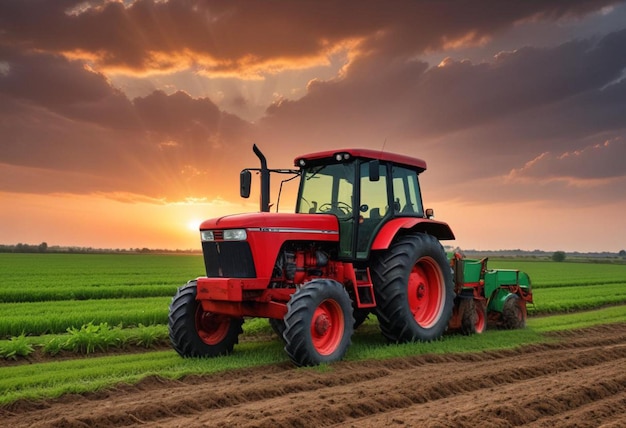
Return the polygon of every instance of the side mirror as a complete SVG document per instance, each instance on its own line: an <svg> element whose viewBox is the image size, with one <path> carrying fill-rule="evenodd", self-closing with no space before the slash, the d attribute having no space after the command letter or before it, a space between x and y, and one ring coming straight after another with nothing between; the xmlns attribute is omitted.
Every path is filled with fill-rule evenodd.
<svg viewBox="0 0 626 428"><path fill-rule="evenodd" d="M434 218L434 210L432 208L428 208L425 210L425 214L426 218L430 219Z"/></svg>
<svg viewBox="0 0 626 428"><path fill-rule="evenodd" d="M247 198L250 196L251 186L252 175L250 171L248 170L242 170L240 174L240 194L242 198Z"/></svg>
<svg viewBox="0 0 626 428"><path fill-rule="evenodd" d="M373 160L369 162L369 180L372 181L379 181L380 179L380 164L379 160Z"/></svg>

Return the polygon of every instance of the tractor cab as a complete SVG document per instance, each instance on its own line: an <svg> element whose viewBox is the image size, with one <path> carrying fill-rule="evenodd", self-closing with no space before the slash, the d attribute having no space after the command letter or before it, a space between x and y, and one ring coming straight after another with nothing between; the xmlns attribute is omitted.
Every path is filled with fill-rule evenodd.
<svg viewBox="0 0 626 428"><path fill-rule="evenodd" d="M407 156L365 149L349 149L313 153L295 158L294 165L300 169L269 169L265 158L256 145L252 148L261 161L261 168L249 168L241 171L241 196L246 198L250 196L251 171L259 172L261 179L260 211L269 212L270 173L300 175L300 184L295 210L299 214L323 214L336 216L339 226L339 259L346 261L364 261L369 258L371 250L385 248L390 243L388 237L400 228L413 229L432 234L442 239L455 239L446 224L423 220L432 218L432 210L424 210L420 190L418 175L427 169L425 161ZM387 234L378 232L392 220L397 221ZM397 222L402 218L409 220L404 222ZM379 245L375 244L376 239L381 239Z"/></svg>
<svg viewBox="0 0 626 428"><path fill-rule="evenodd" d="M427 168L422 160L370 150L358 149L337 151L315 153L295 158L295 165L300 167L301 178L296 207L296 213L320 214L332 214L338 218L340 236L339 257L345 260L363 260L367 259L374 240L383 224L396 217L407 217L424 218L424 213L419 184L418 175Z"/></svg>

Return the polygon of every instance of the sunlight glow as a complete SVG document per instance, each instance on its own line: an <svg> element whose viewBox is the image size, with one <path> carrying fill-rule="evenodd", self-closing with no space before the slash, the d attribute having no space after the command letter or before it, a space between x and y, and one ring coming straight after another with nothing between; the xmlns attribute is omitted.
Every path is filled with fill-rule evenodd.
<svg viewBox="0 0 626 428"><path fill-rule="evenodd" d="M191 219L193 220L188 221L187 226L188 229L192 231L198 231L201 223L202 223L202 220L195 219Z"/></svg>

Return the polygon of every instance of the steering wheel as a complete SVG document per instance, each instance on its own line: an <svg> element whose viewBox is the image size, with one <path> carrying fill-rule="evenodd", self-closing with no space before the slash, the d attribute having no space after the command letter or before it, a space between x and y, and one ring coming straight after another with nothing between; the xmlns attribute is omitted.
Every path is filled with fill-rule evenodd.
<svg viewBox="0 0 626 428"><path fill-rule="evenodd" d="M319 212L334 214L338 216L347 217L352 216L352 210L351 206L344 202L339 201L335 204L327 203L322 204L319 208Z"/></svg>

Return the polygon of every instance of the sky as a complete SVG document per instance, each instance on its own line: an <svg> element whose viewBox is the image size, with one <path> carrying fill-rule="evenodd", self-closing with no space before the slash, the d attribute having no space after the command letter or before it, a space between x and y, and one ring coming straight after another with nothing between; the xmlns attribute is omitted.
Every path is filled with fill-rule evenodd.
<svg viewBox="0 0 626 428"><path fill-rule="evenodd" d="M24 243L103 248L135 248L200 249L198 226L203 219L241 212L258 212L258 181L249 200L239 198L239 170L259 166L251 144L260 146L271 168L291 168L295 157L310 152L356 147L383 150L425 159L429 168L420 176L424 205L434 209L437 220L448 222L457 240L445 243L465 249L491 250L508 249L593 252L622 250L626 245L626 2L613 0L265 1L135 0L1 0L0 13L0 244ZM296 187L290 183L283 189L279 211L293 211Z"/></svg>

